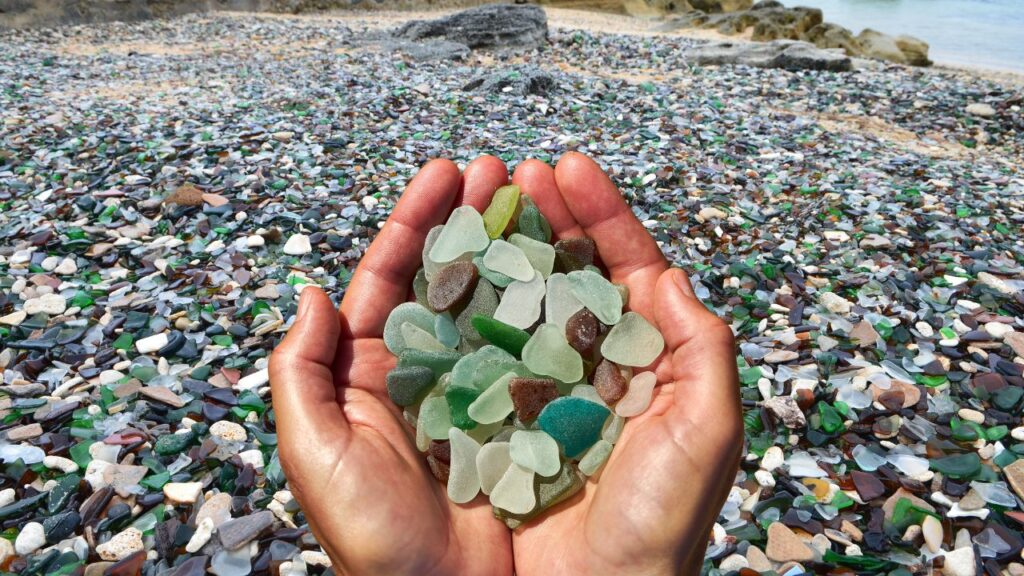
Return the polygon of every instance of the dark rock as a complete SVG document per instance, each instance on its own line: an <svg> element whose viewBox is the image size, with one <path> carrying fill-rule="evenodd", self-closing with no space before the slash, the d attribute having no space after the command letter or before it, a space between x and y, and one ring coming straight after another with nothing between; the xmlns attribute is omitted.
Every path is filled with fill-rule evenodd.
<svg viewBox="0 0 1024 576"><path fill-rule="evenodd" d="M526 66L508 70L493 72L476 77L462 88L467 91L479 91L494 94L510 93L517 96L538 95L544 95L553 91L556 87L556 82L550 74L534 66Z"/></svg>
<svg viewBox="0 0 1024 576"><path fill-rule="evenodd" d="M742 65L765 68L780 68L788 70L820 70L837 72L851 70L852 62L849 57L836 51L818 49L810 43L790 40L778 40L764 43L742 43L724 42L701 45L687 50L686 54L693 63L704 66L713 65Z"/></svg>
<svg viewBox="0 0 1024 576"><path fill-rule="evenodd" d="M263 511L228 521L218 527L218 534L222 545L229 550L236 549L258 537L260 533L269 528L273 524L274 518L273 513L269 511Z"/></svg>
<svg viewBox="0 0 1024 576"><path fill-rule="evenodd" d="M472 49L483 48L532 48L545 42L547 37L547 18L543 9L537 6L489 5L470 9L437 19L406 22L394 32L395 37L410 40L419 40L431 38L441 38L451 42L462 44Z"/></svg>

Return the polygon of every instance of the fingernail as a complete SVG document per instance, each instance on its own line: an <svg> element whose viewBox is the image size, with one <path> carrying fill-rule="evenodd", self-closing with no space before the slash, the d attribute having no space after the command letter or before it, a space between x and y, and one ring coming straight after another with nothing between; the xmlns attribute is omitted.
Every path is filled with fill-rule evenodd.
<svg viewBox="0 0 1024 576"><path fill-rule="evenodd" d="M296 314L296 321L302 321L306 313L311 304L313 297L307 294L310 289L305 289L300 294L299 303Z"/></svg>
<svg viewBox="0 0 1024 576"><path fill-rule="evenodd" d="M686 297L696 298L689 280L688 274L681 268L676 268L676 272L674 275L674 279L677 285Z"/></svg>

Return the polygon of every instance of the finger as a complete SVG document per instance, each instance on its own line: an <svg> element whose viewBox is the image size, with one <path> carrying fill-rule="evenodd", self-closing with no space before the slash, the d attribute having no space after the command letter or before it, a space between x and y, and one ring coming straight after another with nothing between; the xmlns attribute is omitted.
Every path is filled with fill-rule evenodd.
<svg viewBox="0 0 1024 576"><path fill-rule="evenodd" d="M462 196L460 204L472 206L479 212L483 213L490 203L496 189L507 184L509 179L506 166L500 159L489 155L484 155L472 160L463 172L462 181Z"/></svg>
<svg viewBox="0 0 1024 576"><path fill-rule="evenodd" d="M556 238L576 237L584 235L583 229L579 225L566 204L559 191L555 176L555 170L541 160L529 159L520 164L513 173L512 183L519 185L522 192L531 198L548 221Z"/></svg>
<svg viewBox="0 0 1024 576"><path fill-rule="evenodd" d="M423 242L429 230L447 219L459 190L461 176L455 164L447 160L432 160L425 165L408 185L384 226L363 257L352 279L340 309L352 338L375 338L381 336L388 315L392 309L406 300L409 286L421 262Z"/></svg>
<svg viewBox="0 0 1024 576"><path fill-rule="evenodd" d="M296 320L284 339L274 350L269 361L269 374L277 429L283 443L302 438L329 438L333 440L344 437L349 427L338 402L331 369L341 331L336 309L322 290L308 286L302 292Z"/></svg>

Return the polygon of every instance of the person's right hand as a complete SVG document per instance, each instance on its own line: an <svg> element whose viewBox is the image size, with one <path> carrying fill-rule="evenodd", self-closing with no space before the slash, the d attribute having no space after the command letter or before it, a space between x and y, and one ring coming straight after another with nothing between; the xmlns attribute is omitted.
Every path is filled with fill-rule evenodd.
<svg viewBox="0 0 1024 576"><path fill-rule="evenodd" d="M481 157L470 164L462 176L451 161L438 160L427 163L410 183L387 222L359 264L338 313L323 291L309 286L302 292L296 322L270 358L270 375L281 461L291 488L321 546L332 559L335 573L353 575L511 575L512 569L510 534L505 525L493 517L491 507L483 495L465 506L452 503L412 442L411 430L385 390L385 375L397 362L382 341L383 326L391 310L407 299L428 230L446 221L451 210L462 202L483 211L495 189L508 181L507 169L494 157Z"/></svg>

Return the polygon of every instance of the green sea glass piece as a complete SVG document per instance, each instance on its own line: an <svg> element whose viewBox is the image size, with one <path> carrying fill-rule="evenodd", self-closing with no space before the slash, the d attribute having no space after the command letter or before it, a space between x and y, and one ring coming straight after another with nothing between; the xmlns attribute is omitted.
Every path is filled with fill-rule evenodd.
<svg viewBox="0 0 1024 576"><path fill-rule="evenodd" d="M664 340L660 332L641 315L635 312L628 312L623 314L621 319L610 331L601 346L601 353L605 358L614 363L627 366L640 367L648 366L658 358L664 348Z"/></svg>
<svg viewBox="0 0 1024 576"><path fill-rule="evenodd" d="M450 456L450 470L447 485L447 492L450 500L460 504L470 502L480 492L480 485L476 462L481 445L457 427L449 430Z"/></svg>
<svg viewBox="0 0 1024 576"><path fill-rule="evenodd" d="M585 307L573 294L571 286L566 275L561 273L554 273L549 276L546 283L545 308L545 321L554 324L564 331L568 319Z"/></svg>
<svg viewBox="0 0 1024 576"><path fill-rule="evenodd" d="M550 225L547 220L542 214L531 198L524 195L521 197L522 207L518 221L518 232L524 235L540 242L550 242L552 232Z"/></svg>
<svg viewBox="0 0 1024 576"><path fill-rule="evenodd" d="M415 302L425 307L428 305L428 296L429 282L426 277L426 272L425 268L421 267L416 274L413 281L413 290Z"/></svg>
<svg viewBox="0 0 1024 576"><path fill-rule="evenodd" d="M487 248L490 240L485 229L481 215L471 206L461 206L454 210L435 241L428 254L428 259L434 263L441 264L452 262L466 254L478 252Z"/></svg>
<svg viewBox="0 0 1024 576"><path fill-rule="evenodd" d="M518 430L512 434L510 442L510 453L513 463L533 471L539 475L545 477L552 476L558 472L561 466L558 443L544 431L532 430Z"/></svg>
<svg viewBox="0 0 1024 576"><path fill-rule="evenodd" d="M424 244L421 254L424 277L427 281L431 281L439 270L444 267L445 263L437 263L430 259L429 255L432 249L444 228L444 225L438 225L430 229L425 237Z"/></svg>
<svg viewBox="0 0 1024 576"><path fill-rule="evenodd" d="M550 276L554 267L555 253L553 246L547 243L536 240L522 234L516 233L509 237L509 243L521 249L533 267L545 278Z"/></svg>
<svg viewBox="0 0 1024 576"><path fill-rule="evenodd" d="M978 473L981 469L981 460L977 453L971 452L967 453L959 454L934 459L930 461L930 467L934 470L954 479L969 478Z"/></svg>
<svg viewBox="0 0 1024 576"><path fill-rule="evenodd" d="M449 350L436 339L432 332L423 329L411 322L404 322L401 326L401 335L405 343L406 349L414 349L428 351L441 352Z"/></svg>
<svg viewBox="0 0 1024 576"><path fill-rule="evenodd" d="M615 325L620 319L622 315L622 301L619 292L613 284L598 273L588 270L568 272L567 276L573 295L603 323L609 325Z"/></svg>
<svg viewBox="0 0 1024 576"><path fill-rule="evenodd" d="M536 504L532 510L523 514L513 514L495 507L495 515L504 521L510 529L515 529L549 509L570 498L585 486L585 478L569 463L564 463L558 474L550 478L537 478L535 483L536 499Z"/></svg>
<svg viewBox="0 0 1024 576"><path fill-rule="evenodd" d="M516 362L515 357L500 348L491 345L487 345L474 352L463 356L455 365L452 370L452 382L457 386L472 387L476 388L481 379L479 373L484 363L491 362L503 363L509 368L495 375L495 379L511 369ZM477 389L482 391L482 387Z"/></svg>
<svg viewBox="0 0 1024 576"><path fill-rule="evenodd" d="M477 315L472 318L472 325L483 338L492 344L516 356L521 356L523 348L530 338L530 333L495 319L485 316Z"/></svg>
<svg viewBox="0 0 1024 576"><path fill-rule="evenodd" d="M582 359L578 352L569 345L562 330L553 324L542 324L536 330L523 349L523 360L529 370L536 374L550 376L563 382L575 382L583 378L583 366Z"/></svg>
<svg viewBox="0 0 1024 576"><path fill-rule="evenodd" d="M575 385L570 394L571 397L583 398L603 406L607 406L603 399L602 399L593 385L584 383Z"/></svg>
<svg viewBox="0 0 1024 576"><path fill-rule="evenodd" d="M490 500L493 506L514 514L525 514L529 512L536 506L537 496L534 486L534 471L518 465L513 462L491 491Z"/></svg>
<svg viewBox="0 0 1024 576"><path fill-rule="evenodd" d="M602 467L609 457L614 445L602 439L596 442L585 454L579 463L579 468L580 472L587 476L592 476Z"/></svg>
<svg viewBox="0 0 1024 576"><path fill-rule="evenodd" d="M461 429L466 430L472 429L477 423L469 416L468 411L469 406L476 400L481 393L479 389L458 385L454 383L445 390L445 399L447 400L451 416L451 420L453 425Z"/></svg>
<svg viewBox="0 0 1024 576"><path fill-rule="evenodd" d="M386 385L389 396L396 405L404 407L416 404L427 394L434 384L435 376L431 369L423 366L397 366L389 371L386 377Z"/></svg>
<svg viewBox="0 0 1024 576"><path fill-rule="evenodd" d="M433 440L443 440L448 438L449 431L452 427L451 415L448 403L445 397L436 396L426 398L421 404L417 423L417 427L423 430L428 437Z"/></svg>
<svg viewBox="0 0 1024 576"><path fill-rule="evenodd" d="M402 332L402 325L407 322L431 334L434 326L434 314L420 304L413 302L407 302L399 305L389 315L383 331L383 339L388 350L397 356L408 346Z"/></svg>
<svg viewBox="0 0 1024 576"><path fill-rule="evenodd" d="M533 276L528 282L516 281L510 284L506 289L494 314L495 319L520 329L525 329L531 327L539 320L542 310L542 303L546 292L544 280L539 272L531 270Z"/></svg>
<svg viewBox="0 0 1024 576"><path fill-rule="evenodd" d="M616 444L626 424L626 419L615 414L605 422L601 435L602 439L611 444Z"/></svg>
<svg viewBox="0 0 1024 576"><path fill-rule="evenodd" d="M491 202L482 215L485 229L490 239L500 238L514 215L519 205L520 193L520 186L512 184L500 187L495 191Z"/></svg>
<svg viewBox="0 0 1024 576"><path fill-rule="evenodd" d="M486 279L495 286L503 288L507 286L515 280L510 277L485 267L482 256L475 256L473 259L473 264L477 266L480 276Z"/></svg>
<svg viewBox="0 0 1024 576"><path fill-rule="evenodd" d="M516 280L526 282L531 280L535 274L535 270L524 252L519 248L504 240L498 239L491 243L483 257L483 264L491 270L508 276Z"/></svg>
<svg viewBox="0 0 1024 576"><path fill-rule="evenodd" d="M447 348L454 349L458 347L460 336L455 322L450 313L446 312L437 315L435 319L434 331L437 341Z"/></svg>
<svg viewBox="0 0 1024 576"><path fill-rule="evenodd" d="M494 435L501 431L504 424L503 422L494 422L496 423L484 424L479 424L471 429L466 431L468 435L479 443L484 444L490 440Z"/></svg>
<svg viewBox="0 0 1024 576"><path fill-rule="evenodd" d="M501 423L513 410L513 402L509 392L509 385L512 379L518 376L513 372L507 372L478 396L469 406L467 413L477 423L484 424Z"/></svg>
<svg viewBox="0 0 1024 576"><path fill-rule="evenodd" d="M510 442L491 442L482 446L477 456L477 469L482 492L486 495L490 494L493 489L508 470L512 463L510 455Z"/></svg>
<svg viewBox="0 0 1024 576"><path fill-rule="evenodd" d="M600 437L603 426L610 413L608 409L591 401L576 397L561 397L546 405L537 420L539 427L557 441L567 458L576 458L592 446Z"/></svg>
<svg viewBox="0 0 1024 576"><path fill-rule="evenodd" d="M455 365L462 356L453 350L437 351L429 351L407 348L399 355L398 366L423 366L432 370L435 378L439 378L443 374L451 371Z"/></svg>

